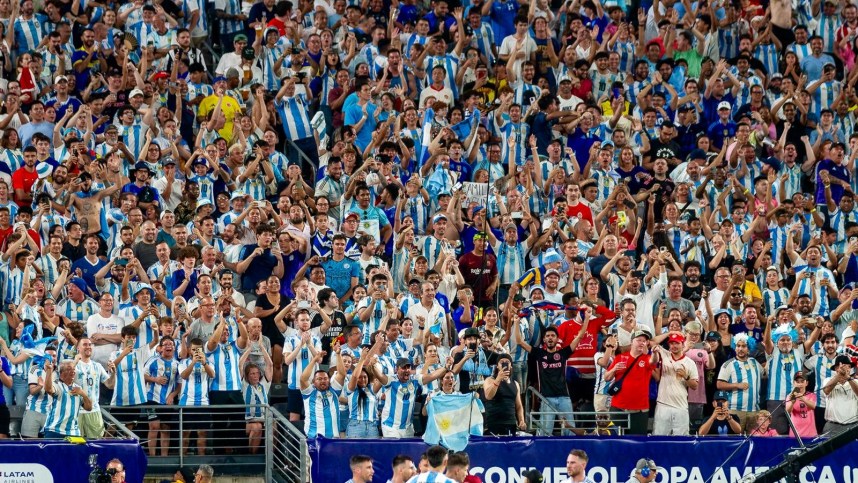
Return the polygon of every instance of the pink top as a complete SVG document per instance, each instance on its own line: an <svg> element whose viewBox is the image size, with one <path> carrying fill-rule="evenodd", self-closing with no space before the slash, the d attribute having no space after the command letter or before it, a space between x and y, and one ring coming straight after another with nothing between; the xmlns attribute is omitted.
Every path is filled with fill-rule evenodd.
<svg viewBox="0 0 858 483"><path fill-rule="evenodd" d="M779 436L779 434L775 429L771 428L767 429L769 430L763 431L762 431L758 429L753 432L753 436L766 437L770 437Z"/></svg>
<svg viewBox="0 0 858 483"><path fill-rule="evenodd" d="M705 364L707 363L709 354L703 348L697 349L693 348L684 353L697 365L698 379L698 386L696 390L688 389L688 403L700 403L704 404L707 402L705 388Z"/></svg>
<svg viewBox="0 0 858 483"><path fill-rule="evenodd" d="M812 438L817 436L814 411L810 409L804 402L799 401L793 405L790 415L797 432L802 437ZM809 392L804 395L805 399L816 404L817 400L815 393ZM793 430L790 430L790 436L794 436Z"/></svg>

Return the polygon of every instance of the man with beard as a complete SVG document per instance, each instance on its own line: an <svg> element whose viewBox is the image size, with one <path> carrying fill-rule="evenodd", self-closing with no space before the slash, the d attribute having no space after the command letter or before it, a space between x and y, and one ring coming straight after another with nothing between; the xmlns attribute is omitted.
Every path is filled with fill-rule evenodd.
<svg viewBox="0 0 858 483"><path fill-rule="evenodd" d="M669 350L665 350L661 345L655 345L653 350L661 353L662 363L653 375L659 382L653 429L653 435L674 435L687 436L689 432L689 418L688 395L689 390L697 390L699 377L696 363L685 355L685 337L679 332L671 332L668 338Z"/></svg>
<svg viewBox="0 0 858 483"><path fill-rule="evenodd" d="M756 346L756 341L744 333L733 336L732 343L736 354L735 358L728 360L722 365L717 378L717 390L727 392L728 408L732 414L738 417L742 428L747 428L756 421L756 413L759 409L758 405L761 379L763 370L762 366L754 359L750 357L750 353Z"/></svg>
<svg viewBox="0 0 858 483"><path fill-rule="evenodd" d="M99 405L99 397L102 383L109 389L113 389L115 383L116 371L112 361L107 362L106 367L92 359L93 351L93 340L84 337L79 339L77 344L78 354L74 359L75 369L75 383L83 389L92 402L91 409L81 409L78 420L82 438L101 438L104 433L104 425Z"/></svg>
<svg viewBox="0 0 858 483"><path fill-rule="evenodd" d="M835 360L834 366L834 374L824 381L823 391L827 398L824 432L833 435L844 430L858 420L858 382L853 375L855 363L846 355L838 355Z"/></svg>
<svg viewBox="0 0 858 483"><path fill-rule="evenodd" d="M786 253L796 271L796 281L799 285L798 294L811 294L811 290L815 292L816 303L811 312L826 317L831 312L829 298L837 299L838 291L835 279L831 270L821 264L822 260L822 251L818 245L809 246L805 253L806 261L795 251L789 237L786 247Z"/></svg>
<svg viewBox="0 0 858 483"><path fill-rule="evenodd" d="M699 304L701 298L701 294L704 288L700 281L700 276L701 272L699 262L693 261L688 261L683 265L685 278L683 285L681 297L690 301L694 304Z"/></svg>
<svg viewBox="0 0 858 483"><path fill-rule="evenodd" d="M834 376L835 372L834 369L839 340L835 334L825 334L821 339L821 343L823 351L808 358L804 363L804 367L813 373L815 381L815 391L817 404L814 410L815 421L818 434L822 434L825 423L825 414L827 401L823 393L824 381Z"/></svg>
<svg viewBox="0 0 858 483"><path fill-rule="evenodd" d="M769 375L767 402L767 408L771 415L771 426L781 435L789 434L789 426L784 408L785 402L793 391L794 375L801 371L804 358L804 349L803 345L792 340L792 331L789 325L781 325L772 330L773 319L770 318L766 323L766 328L762 338L767 358L767 367ZM775 352L775 342L778 346Z"/></svg>
<svg viewBox="0 0 858 483"><path fill-rule="evenodd" d="M551 326L545 328L543 335L543 347L532 346L520 338L520 320L516 317L516 327L514 331L515 342L524 349L535 362L539 384L538 389L555 409L556 413L544 415L545 420L541 422L541 435L550 436L554 433L555 419L561 419L562 435L568 435L572 433L565 427L574 425L573 410L570 397L566 383L566 361L573 353L586 332L589 321L590 312L588 307L583 314L583 324L576 336L569 345L561 348L557 327Z"/></svg>
<svg viewBox="0 0 858 483"><path fill-rule="evenodd" d="M72 63L74 67L75 85L81 87L89 85L91 73L96 67L101 72L107 71L107 65L106 60L102 54L101 50L95 41L95 32L90 28L85 28L81 35L81 47L73 52L72 57Z"/></svg>
<svg viewBox="0 0 858 483"><path fill-rule="evenodd" d="M19 207L28 206L33 202L32 191L33 186L39 177L35 169L36 164L37 152L36 148L32 146L28 146L23 152L24 164L12 174L12 185L14 192L14 199Z"/></svg>
<svg viewBox="0 0 858 483"><path fill-rule="evenodd" d="M134 245L133 249L134 255L140 263L144 270L147 270L159 260L156 251L157 246L156 242L157 232L157 228L154 222L147 220L141 226L141 231L142 239Z"/></svg>
<svg viewBox="0 0 858 483"><path fill-rule="evenodd" d="M78 188L79 191L72 193L68 200L67 207L75 209L76 216L82 230L85 235L94 234L98 235L102 232L101 219L101 203L103 199L111 195L120 189L121 185L115 184L100 191L93 192L92 188L93 182L92 176L88 173L84 171L77 179L72 181L74 187Z"/></svg>
<svg viewBox="0 0 858 483"><path fill-rule="evenodd" d="M289 216L285 229L288 232L293 236L300 237L309 242L310 236L310 227L305 217L304 207L294 204L290 206L288 214Z"/></svg>

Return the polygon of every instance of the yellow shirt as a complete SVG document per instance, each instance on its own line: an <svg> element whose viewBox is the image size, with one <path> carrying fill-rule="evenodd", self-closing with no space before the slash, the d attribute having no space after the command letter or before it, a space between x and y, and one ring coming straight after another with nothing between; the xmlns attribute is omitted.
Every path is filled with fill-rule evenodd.
<svg viewBox="0 0 858 483"><path fill-rule="evenodd" d="M224 95L221 107L221 111L225 118L225 125L217 132L230 144L232 140L234 121L242 111L241 107L238 101L230 96ZM198 118L202 122L215 107L218 101L218 95L210 95L202 100L198 107Z"/></svg>

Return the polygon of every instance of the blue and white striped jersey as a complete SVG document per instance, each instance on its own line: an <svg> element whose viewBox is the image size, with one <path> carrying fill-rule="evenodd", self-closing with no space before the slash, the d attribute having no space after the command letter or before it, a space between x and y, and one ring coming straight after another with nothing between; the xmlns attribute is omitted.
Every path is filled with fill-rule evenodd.
<svg viewBox="0 0 858 483"><path fill-rule="evenodd" d="M802 344L797 344L795 349L784 353L776 348L771 355L767 356L767 364L769 380L768 389L768 401L785 401L793 387L793 377L795 373L801 371L804 361L804 352Z"/></svg>
<svg viewBox="0 0 858 483"><path fill-rule="evenodd" d="M36 365L31 365L28 375L28 385L38 385L42 387L36 395L29 394L27 398L26 407L27 410L47 415L50 411L52 405L53 399L44 392L44 381L45 371ZM57 380L57 373L53 371L54 384Z"/></svg>
<svg viewBox="0 0 858 483"><path fill-rule="evenodd" d="M737 384L747 382L749 385L748 389L727 391L729 396L728 403L729 410L740 411L757 411L759 407L760 383L762 372L762 368L758 362L753 358L743 361L734 358L725 362L721 368L718 375L718 380L727 382L733 384Z"/></svg>
<svg viewBox="0 0 858 483"><path fill-rule="evenodd" d="M293 362L287 366L287 383L289 389L300 390L300 377L305 368L309 365L312 360L312 356L309 348L305 346L301 348L300 352ZM304 344L300 336L296 334L286 337L283 347L284 356L290 353ZM315 331L311 331L311 343L316 351L322 351L321 341Z"/></svg>
<svg viewBox="0 0 858 483"><path fill-rule="evenodd" d="M210 379L206 370L201 363L196 363L192 358L188 358L180 362L179 371L180 375L191 363L194 366L188 378L182 383L181 392L179 403L180 406L209 406L209 399L208 395L210 383ZM214 369L214 366L208 357L205 365Z"/></svg>
<svg viewBox="0 0 858 483"><path fill-rule="evenodd" d="M420 392L423 381L423 375L415 375L410 377L407 381L403 383L397 377L390 377L387 384L382 388L382 392L385 402L381 417L382 425L390 428L404 430L412 426L412 417L416 398Z"/></svg>
<svg viewBox="0 0 858 483"><path fill-rule="evenodd" d="M83 388L92 403L92 408L89 412L81 407L80 412L83 414L101 411L99 405L100 385L109 379L109 375L102 365L91 359L88 363L81 360L75 364L75 384Z"/></svg>
<svg viewBox="0 0 858 483"><path fill-rule="evenodd" d="M268 391L265 384L260 383L255 386L243 381L242 391L244 402L247 405L245 415L245 419L249 420L260 419L264 418L264 408L261 406L268 404Z"/></svg>
<svg viewBox="0 0 858 483"><path fill-rule="evenodd" d="M161 384L157 382L146 382L147 394L147 401L162 404L167 404L167 398L176 388L177 383L179 383L179 375L178 371L179 363L176 359L166 360L159 354L155 354L147 360L145 365L146 375L153 378L167 377L167 384Z"/></svg>
<svg viewBox="0 0 858 483"><path fill-rule="evenodd" d="M364 422L374 422L378 420L378 398L369 383L365 388L356 387L354 391L349 391L346 387L345 394L348 400L349 419Z"/></svg>
<svg viewBox="0 0 858 483"><path fill-rule="evenodd" d="M311 385L301 391L304 405L305 421L304 427L306 436L311 439L321 435L327 438L339 438L339 431L338 422L339 416L338 397L343 388L333 379L329 389L322 391Z"/></svg>
<svg viewBox="0 0 858 483"><path fill-rule="evenodd" d="M210 386L210 390L215 391L236 391L241 390L241 369L238 362L241 354L236 341L224 343L219 343L215 350L206 354L208 359L212 361L215 369L215 374Z"/></svg>
<svg viewBox="0 0 858 483"><path fill-rule="evenodd" d="M145 363L149 357L149 346L143 346L129 352L116 366L117 375L111 404L115 406L131 406L143 404L147 402L144 377ZM122 351L115 351L110 355L110 360L114 361L118 359Z"/></svg>
<svg viewBox="0 0 858 483"><path fill-rule="evenodd" d="M74 383L70 386L58 380L53 384L54 394L50 395L52 399L52 404L45 425L45 431L52 431L67 436L80 436L80 430L78 424L78 416L81 409L83 400L81 396L74 396L69 393L75 388L81 387Z"/></svg>
<svg viewBox="0 0 858 483"><path fill-rule="evenodd" d="M834 375L833 365L837 355L836 353L830 358L823 353L819 353L810 357L805 361L804 366L813 372L815 380L815 393L817 397L817 405L820 407L826 407L827 397L822 390L824 386L824 381L828 379Z"/></svg>

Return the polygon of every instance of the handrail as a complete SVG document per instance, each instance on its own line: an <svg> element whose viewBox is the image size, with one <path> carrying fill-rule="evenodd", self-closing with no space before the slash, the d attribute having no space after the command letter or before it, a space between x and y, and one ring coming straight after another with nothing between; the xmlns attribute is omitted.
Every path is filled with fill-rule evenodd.
<svg viewBox="0 0 858 483"><path fill-rule="evenodd" d="M555 406L548 401L546 397L542 395L539 391L532 386L528 386L525 392L526 413L528 417L528 428L533 428L533 415L538 414L551 412L558 413L560 412ZM541 411L537 412L531 411L530 404L530 399L527 394L533 394L539 399L542 405L547 406L550 411Z"/></svg>
<svg viewBox="0 0 858 483"><path fill-rule="evenodd" d="M308 156L298 147L296 143L290 139L284 137L285 141L288 143L292 150L297 151L302 162L309 166L311 170L313 175L311 180L305 180L309 186L315 186L315 184L317 173L316 165L313 164Z"/></svg>
<svg viewBox="0 0 858 483"><path fill-rule="evenodd" d="M270 431L265 440L266 453L265 482L300 483L309 483L310 463L307 440L303 432L274 407L269 406L266 415L266 426ZM274 438L278 438L277 445Z"/></svg>
<svg viewBox="0 0 858 483"><path fill-rule="evenodd" d="M132 439L139 439L137 435L130 430L123 424L118 421L107 409L110 406L101 406L99 409L101 413L103 421L105 425L105 434L107 434L108 425L113 427L112 428L122 434L127 438Z"/></svg>

